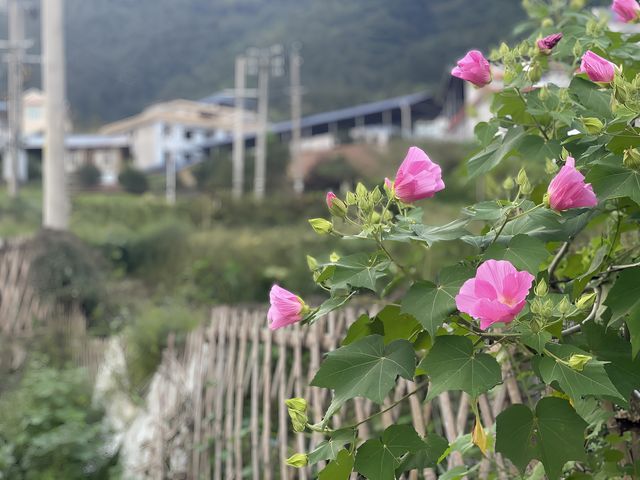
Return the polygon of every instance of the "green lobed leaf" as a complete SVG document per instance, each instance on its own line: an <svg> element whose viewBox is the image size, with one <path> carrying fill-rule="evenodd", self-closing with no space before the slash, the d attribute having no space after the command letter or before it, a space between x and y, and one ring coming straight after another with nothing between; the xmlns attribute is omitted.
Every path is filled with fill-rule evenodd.
<svg viewBox="0 0 640 480"><path fill-rule="evenodd" d="M319 472L318 477L319 480L348 480L353 469L354 463L354 458L348 450L344 449L339 452L334 460L327 464L327 465L323 470Z"/></svg>
<svg viewBox="0 0 640 480"><path fill-rule="evenodd" d="M339 451L347 444L354 440L354 431L351 429L345 429L332 432L330 438L317 445L308 455L308 463L311 465L323 460L334 460L337 456Z"/></svg>
<svg viewBox="0 0 640 480"><path fill-rule="evenodd" d="M398 375L411 380L415 371L415 354L411 343L405 340L396 340L385 347L383 337L379 335L371 335L328 353L311 383L312 386L335 389L334 405L358 396L363 396L377 403L382 403L385 397L395 384Z"/></svg>
<svg viewBox="0 0 640 480"><path fill-rule="evenodd" d="M640 205L640 172L628 169L622 166L608 165L595 165L590 171L586 177L586 181L591 183L599 200L627 197L631 198L636 204Z"/></svg>
<svg viewBox="0 0 640 480"><path fill-rule="evenodd" d="M632 354L631 344L623 338L613 329L606 329L605 327L594 322L588 322L582 326L582 330L585 334L591 351L601 360L609 362L603 366L611 381L616 388L627 400L631 397L633 390L640 389L640 358L633 359Z"/></svg>
<svg viewBox="0 0 640 480"><path fill-rule="evenodd" d="M548 384L556 381L564 392L573 399L578 399L588 396L615 398L623 402L627 401L612 383L607 374L602 363L595 358L587 363L582 370L577 370L549 356L545 356L539 359L538 368L544 382ZM582 355L593 356L588 353L572 345L548 344L546 348L554 355L565 361L569 360L572 355Z"/></svg>
<svg viewBox="0 0 640 480"><path fill-rule="evenodd" d="M510 129L502 139L495 138L492 143L468 160L467 167L470 180L481 174L486 173L502 162L502 160L516 151L525 136L523 128L519 126Z"/></svg>
<svg viewBox="0 0 640 480"><path fill-rule="evenodd" d="M542 263L548 258L549 254L543 242L527 235L519 234L511 238L507 246L495 243L488 248L484 255L483 259L507 260L511 262L517 269L526 270L535 275L541 270Z"/></svg>
<svg viewBox="0 0 640 480"><path fill-rule="evenodd" d="M468 220L456 220L445 225L439 226L428 226L412 218L402 218L393 228L389 233L384 235L384 240L402 241L406 242L411 240L416 241L423 242L430 246L439 241L449 241L456 240L469 233L465 228Z"/></svg>
<svg viewBox="0 0 640 480"><path fill-rule="evenodd" d="M621 272L603 304L608 306L612 313L611 322L624 317L631 336L632 356L635 358L640 350L640 268L632 268Z"/></svg>
<svg viewBox="0 0 640 480"><path fill-rule="evenodd" d="M522 473L530 461L535 458L541 461L549 478L554 479L560 478L564 465L569 461L585 461L584 434L587 424L575 411L566 400L554 397L540 399L536 407L535 414L524 405L513 405L497 416L496 423L496 452L506 455Z"/></svg>
<svg viewBox="0 0 640 480"><path fill-rule="evenodd" d="M569 94L576 102L576 104L586 112L586 116L590 116L605 119L611 118L611 89L602 89L596 84L586 79L576 76L573 78L569 87Z"/></svg>
<svg viewBox="0 0 640 480"><path fill-rule="evenodd" d="M426 436L423 442L423 446L417 451L409 454L404 457L400 465L396 470L396 476L400 476L404 472L415 470L422 470L426 468L433 468L438 464L441 457L445 452L449 446L447 440L436 434Z"/></svg>
<svg viewBox="0 0 640 480"><path fill-rule="evenodd" d="M425 443L415 431L413 427L408 425L392 425L386 429L381 438L368 440L357 449L355 461L355 469L370 480L395 480L395 470L400 464L402 456L407 453L416 453L425 448Z"/></svg>
<svg viewBox="0 0 640 480"><path fill-rule="evenodd" d="M412 316L401 312L400 306L394 305L388 305L376 315L376 319L382 324L383 328L384 343L387 344L395 340L402 339L413 341L422 328L418 322Z"/></svg>
<svg viewBox="0 0 640 480"><path fill-rule="evenodd" d="M456 310L455 297L463 283L468 279L472 277L474 273L472 269L462 266L452 266L443 269L438 276L437 283L427 282L416 282L409 290L402 302L402 311L411 315L421 323L430 335L434 338L438 329L450 314Z"/></svg>
<svg viewBox="0 0 640 480"><path fill-rule="evenodd" d="M376 255L370 256L364 253L355 254L340 258L335 264L335 269L332 279L332 288L348 287L357 288L364 288L375 291L377 281L386 275L390 262L382 256Z"/></svg>
<svg viewBox="0 0 640 480"><path fill-rule="evenodd" d="M474 398L490 389L502 381L501 369L496 359L485 353L474 352L473 344L471 340L466 337L451 335L437 337L434 345L427 355L420 363L419 368L425 371L430 379L430 383L427 400L431 400L440 393L450 390L460 390L464 391Z"/></svg>

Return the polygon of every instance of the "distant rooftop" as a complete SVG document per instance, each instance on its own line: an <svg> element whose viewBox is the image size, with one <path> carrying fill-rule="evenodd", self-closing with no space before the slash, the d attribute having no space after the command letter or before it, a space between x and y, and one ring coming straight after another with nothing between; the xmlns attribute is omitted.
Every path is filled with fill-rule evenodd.
<svg viewBox="0 0 640 480"><path fill-rule="evenodd" d="M197 101L199 103L228 106L233 108L235 105L235 97L232 89L226 89L214 93ZM250 110L254 110L257 106L257 102L255 98L246 98L244 101L245 108Z"/></svg>
<svg viewBox="0 0 640 480"><path fill-rule="evenodd" d="M65 142L66 148L71 149L96 148L127 148L129 145L129 140L127 136L119 135L78 134L72 134L65 137ZM44 144L44 137L41 135L33 135L24 138L24 145L27 150L33 150L42 149Z"/></svg>

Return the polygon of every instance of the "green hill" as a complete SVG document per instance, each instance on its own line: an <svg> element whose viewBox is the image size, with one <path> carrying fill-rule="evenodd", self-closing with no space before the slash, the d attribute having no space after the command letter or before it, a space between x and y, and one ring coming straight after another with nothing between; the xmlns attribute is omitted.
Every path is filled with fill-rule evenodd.
<svg viewBox="0 0 640 480"><path fill-rule="evenodd" d="M517 0L315 0L67 0L67 44L69 96L77 123L95 124L135 113L151 102L177 97L198 98L232 85L233 57L249 46L300 41L303 45L303 81L307 90L304 102L304 113L322 110L413 91L440 84L445 68L467 50L474 47L485 48L510 35L510 29L523 13ZM286 115L286 86L282 78L273 85L273 100L277 110Z"/></svg>

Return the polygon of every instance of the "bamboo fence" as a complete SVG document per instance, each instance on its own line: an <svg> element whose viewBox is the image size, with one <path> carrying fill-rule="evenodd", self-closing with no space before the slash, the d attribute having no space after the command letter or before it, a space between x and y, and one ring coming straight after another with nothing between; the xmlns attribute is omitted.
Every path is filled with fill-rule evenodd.
<svg viewBox="0 0 640 480"><path fill-rule="evenodd" d="M179 353L172 341L152 382L147 399L147 410L155 416L156 431L145 445L145 464L137 471L138 478L228 480L232 479L275 480L311 479L323 465L298 469L288 467L284 460L294 452L308 452L324 439L320 434L302 434L292 432L284 400L293 397L304 397L310 404L310 421L319 422L331 399L327 390L308 386L325 353L338 347L347 327L361 313L353 309L334 312L307 329L298 325L273 332L266 328L266 310L221 307L213 310L209 324L192 332ZM426 403L417 395L376 417L375 421L360 426L360 436L365 438L396 422L413 424L418 433L437 432L452 442L472 428L468 396L444 392L434 402ZM378 406L361 397L348 403L333 418L333 428L363 420L374 412L379 412L415 388L414 383L401 379L384 405ZM509 403L521 403L519 391L508 364L503 364L505 383L492 391L492 397L483 396L480 401L480 409L485 427L492 425L497 414ZM480 464L480 478L487 478L490 471L500 470L500 478L509 478L509 473L498 455ZM411 472L409 479L436 478L435 471ZM456 451L448 458L448 467L463 465L462 457Z"/></svg>

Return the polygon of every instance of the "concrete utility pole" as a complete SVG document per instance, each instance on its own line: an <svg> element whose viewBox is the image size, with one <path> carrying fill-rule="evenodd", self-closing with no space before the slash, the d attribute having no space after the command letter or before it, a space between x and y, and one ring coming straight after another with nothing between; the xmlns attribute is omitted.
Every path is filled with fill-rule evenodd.
<svg viewBox="0 0 640 480"><path fill-rule="evenodd" d="M264 53L259 56L258 89L258 129L256 137L255 156L254 197L258 200L264 198L266 187L266 159L267 137L268 107L269 69L270 57Z"/></svg>
<svg viewBox="0 0 640 480"><path fill-rule="evenodd" d="M282 45L275 45L262 49L252 48L247 51L247 56L250 76L257 65L258 77L258 105L257 120L258 124L256 136L254 182L254 197L258 200L263 199L266 191L267 149L268 107L269 81L270 75L277 76L282 76L284 62Z"/></svg>
<svg viewBox="0 0 640 480"><path fill-rule="evenodd" d="M66 230L68 227L70 210L67 189L65 163L66 152L65 147L66 105L63 5L63 0L41 0L42 39L42 68L45 97L45 112L46 118L45 141L43 156L43 187L44 193L43 197L44 227L59 230Z"/></svg>
<svg viewBox="0 0 640 480"><path fill-rule="evenodd" d="M171 152L166 158L166 200L167 204L171 205L175 205L176 201L176 176L177 172L176 163L176 157L175 152Z"/></svg>
<svg viewBox="0 0 640 480"><path fill-rule="evenodd" d="M8 69L8 103L7 107L9 134L8 143L5 157L9 196L18 197L21 173L22 133L23 87L23 68L25 44L24 33L24 12L18 0L8 0L8 53L7 57Z"/></svg>
<svg viewBox="0 0 640 480"><path fill-rule="evenodd" d="M300 153L301 129L301 109L302 91L300 70L302 63L302 59L297 48L294 48L290 56L290 86L291 108L292 133L290 146L292 170L294 181L293 188L296 193L301 194L304 190L304 175L302 161Z"/></svg>
<svg viewBox="0 0 640 480"><path fill-rule="evenodd" d="M232 168L232 193L234 198L240 198L243 192L244 176L244 148L245 144L244 135L244 116L246 75L246 60L244 56L237 56L235 62L235 79L234 102L235 109Z"/></svg>

